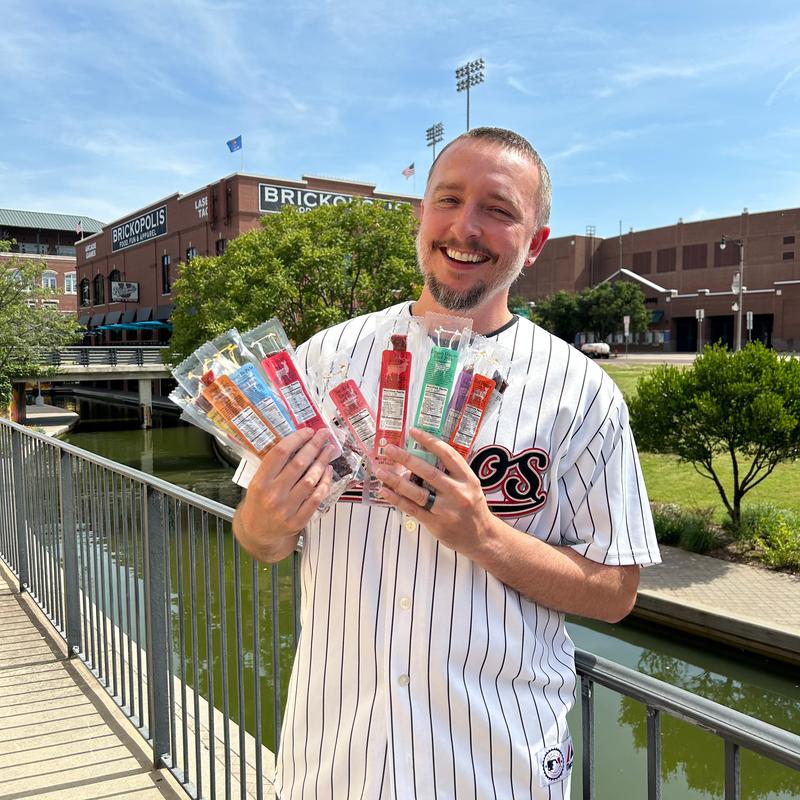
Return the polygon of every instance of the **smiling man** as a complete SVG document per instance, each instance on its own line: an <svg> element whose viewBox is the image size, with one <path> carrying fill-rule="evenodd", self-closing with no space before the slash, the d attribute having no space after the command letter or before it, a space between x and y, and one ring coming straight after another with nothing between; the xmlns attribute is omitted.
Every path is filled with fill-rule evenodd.
<svg viewBox="0 0 800 800"><path fill-rule="evenodd" d="M448 311L472 318L474 329L512 351L514 363L498 420L482 429L469 464L448 446L419 431L412 435L440 460L442 470L396 447L387 453L410 471L407 478L384 470L383 499L412 518L406 525L387 507L340 501L328 515L307 524L331 482L324 434L297 431L267 454L235 516L234 529L243 546L257 558L275 562L292 552L303 528L301 635L290 685L275 782L279 798L568 798L573 751L566 718L575 696L574 649L564 626L564 612L612 621L625 617L635 601L639 566L659 562L647 498L622 396L604 372L569 345L508 311L508 290L522 269L531 267L549 237L550 178L537 153L523 137L502 129L479 127L454 140L439 155L430 173L421 212L416 252L426 282L420 298L322 331L299 349L307 367L325 366L336 352L346 350L368 389L376 386L381 354L375 343L375 324L385 316Z"/></svg>

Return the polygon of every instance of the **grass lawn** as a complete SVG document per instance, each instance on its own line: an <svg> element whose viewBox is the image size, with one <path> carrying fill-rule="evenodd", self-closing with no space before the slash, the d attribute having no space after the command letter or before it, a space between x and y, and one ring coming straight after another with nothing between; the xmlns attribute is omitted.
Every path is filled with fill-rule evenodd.
<svg viewBox="0 0 800 800"><path fill-rule="evenodd" d="M721 522L728 516L715 486L711 480L701 477L691 464L682 463L674 456L639 452L649 497L651 501L675 503L685 508L698 507L714 507L716 521ZM747 505L762 502L771 502L780 508L787 509L800 513L800 461L779 465L767 479L744 497L743 504ZM654 369L654 365L638 364L624 365L603 363L602 366L615 381L627 399L635 395L638 379ZM726 487L732 486L730 464L720 460L721 480Z"/></svg>

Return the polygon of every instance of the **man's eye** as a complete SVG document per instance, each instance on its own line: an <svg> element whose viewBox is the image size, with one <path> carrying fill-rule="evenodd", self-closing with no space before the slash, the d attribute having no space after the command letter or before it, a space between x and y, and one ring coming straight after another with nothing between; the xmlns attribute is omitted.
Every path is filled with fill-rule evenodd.
<svg viewBox="0 0 800 800"><path fill-rule="evenodd" d="M504 208L497 207L493 207L491 210L495 213L507 217L512 217L512 214Z"/></svg>
<svg viewBox="0 0 800 800"><path fill-rule="evenodd" d="M458 202L456 198L452 197L444 197L440 198L439 202L443 204L454 204Z"/></svg>

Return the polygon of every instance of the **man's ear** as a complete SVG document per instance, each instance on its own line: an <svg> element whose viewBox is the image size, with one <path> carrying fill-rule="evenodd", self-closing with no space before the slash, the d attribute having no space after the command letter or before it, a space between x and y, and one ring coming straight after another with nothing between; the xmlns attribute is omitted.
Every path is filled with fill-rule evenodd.
<svg viewBox="0 0 800 800"><path fill-rule="evenodd" d="M543 226L536 231L529 245L529 250L525 262L525 268L530 267L534 262L541 252L550 234L550 227Z"/></svg>

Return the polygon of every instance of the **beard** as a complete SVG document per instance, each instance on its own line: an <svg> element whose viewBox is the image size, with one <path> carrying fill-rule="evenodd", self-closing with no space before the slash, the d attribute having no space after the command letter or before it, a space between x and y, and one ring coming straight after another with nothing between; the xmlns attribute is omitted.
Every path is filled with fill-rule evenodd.
<svg viewBox="0 0 800 800"><path fill-rule="evenodd" d="M514 260L504 264L498 262L493 273L488 280L481 280L466 289L455 288L444 284L434 275L427 262L430 252L447 245L442 242L433 242L429 250L424 248L418 237L416 244L418 266L422 274L427 288L438 305L450 311L457 312L469 311L479 306L486 300L501 291L506 290L516 281L525 266L527 255L527 250L521 252Z"/></svg>

